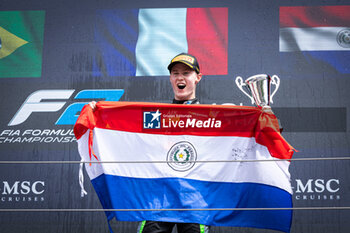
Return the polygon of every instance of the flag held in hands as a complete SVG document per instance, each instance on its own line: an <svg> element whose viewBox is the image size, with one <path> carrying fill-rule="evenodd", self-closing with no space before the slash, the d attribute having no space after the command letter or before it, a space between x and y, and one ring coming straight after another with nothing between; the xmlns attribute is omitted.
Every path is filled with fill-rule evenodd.
<svg viewBox="0 0 350 233"><path fill-rule="evenodd" d="M116 161L122 163L87 163L85 167L104 209L131 209L130 211L106 211L108 221L115 217L119 221L138 221L147 220L173 222L198 223L217 226L231 226L265 228L289 232L292 218L292 210L232 210L232 208L292 208L292 192L288 168L294 149L281 137L277 120L273 114L264 112L256 107L204 105L179 105L155 103L125 102L102 102L98 103L94 113L88 105L84 107L74 127L74 131L78 142L78 149L83 161ZM210 162L208 161L228 160L234 162ZM185 210L161 211L163 209L187 209ZM132 209L144 209L153 211L133 211ZM245 160L260 160L258 161L243 162ZM218 210L226 208L231 210Z"/></svg>

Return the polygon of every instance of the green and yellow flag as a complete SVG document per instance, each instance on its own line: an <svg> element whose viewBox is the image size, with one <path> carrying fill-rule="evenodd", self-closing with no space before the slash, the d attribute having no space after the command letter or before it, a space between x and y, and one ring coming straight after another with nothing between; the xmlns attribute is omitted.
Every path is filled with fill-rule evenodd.
<svg viewBox="0 0 350 233"><path fill-rule="evenodd" d="M0 11L0 78L27 77L41 77L42 63L42 59L43 37L44 31L45 11Z"/></svg>

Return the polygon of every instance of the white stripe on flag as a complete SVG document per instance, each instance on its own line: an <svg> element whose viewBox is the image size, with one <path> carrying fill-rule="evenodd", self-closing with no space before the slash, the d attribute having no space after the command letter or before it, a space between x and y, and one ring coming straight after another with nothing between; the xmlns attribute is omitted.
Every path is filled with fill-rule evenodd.
<svg viewBox="0 0 350 233"><path fill-rule="evenodd" d="M350 48L345 48L340 46L337 42L337 33L346 28L340 27L315 27L311 28L280 28L280 52L306 51L346 51L346 50L350 51Z"/></svg>
<svg viewBox="0 0 350 233"><path fill-rule="evenodd" d="M194 147L197 153L197 160L203 161L216 160L253 160L257 159L262 160L273 159L269 153L266 147L256 143L254 138L238 137L218 136L212 137L207 136L169 135L142 134L94 128L94 143L93 147L94 151L101 161L166 161L168 152L175 143L182 141L190 142ZM288 170L289 162L285 161L280 161L276 162L259 162L197 163L190 170L181 172L173 170L167 163L106 163L87 165L85 166L91 180L104 173L117 176L141 178L156 178L175 177L198 180L216 182L229 182L240 183L245 182L265 184L278 187L292 194L292 192L289 181L290 177ZM89 161L87 138L88 132L79 141L79 151L85 161Z"/></svg>
<svg viewBox="0 0 350 233"><path fill-rule="evenodd" d="M138 21L139 23L139 34L136 46L136 59L137 65L136 72L136 76L145 76L168 75L169 73L167 66L172 58L179 53L188 51L186 33L186 16L187 8L161 8L159 9L140 9Z"/></svg>

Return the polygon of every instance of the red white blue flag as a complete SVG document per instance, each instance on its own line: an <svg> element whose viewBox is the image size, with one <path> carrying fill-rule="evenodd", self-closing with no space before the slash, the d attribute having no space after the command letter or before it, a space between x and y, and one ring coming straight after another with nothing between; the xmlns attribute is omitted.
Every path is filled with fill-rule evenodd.
<svg viewBox="0 0 350 233"><path fill-rule="evenodd" d="M95 30L95 39L98 49L93 65L94 75L122 76L162 76L169 75L167 67L171 59L176 55L183 52L187 52L196 56L201 67L201 72L206 75L227 75L227 69L228 23L228 8L144 8L142 9L129 9L101 10L97 11Z"/></svg>
<svg viewBox="0 0 350 233"><path fill-rule="evenodd" d="M259 208L292 208L292 192L288 168L294 149L281 137L277 120L274 115L253 107L205 105L180 105L153 103L123 102L99 102L94 113L88 105L84 107L73 130L78 140L78 148L83 161L116 161L121 163L86 163L87 172L104 208L109 209L132 209L128 211L106 211L108 221L114 217L121 221L137 221L148 220L174 222L198 223L208 225L265 228L289 232L292 218L292 210L259 210ZM258 208L254 210L234 210L234 208ZM141 211L143 209L152 209L152 211ZM182 211L177 209L187 209Z"/></svg>
<svg viewBox="0 0 350 233"><path fill-rule="evenodd" d="M282 54L284 64L290 67L296 71L309 64L311 69L313 65L315 70L327 71L333 71L339 73L350 73L350 10L350 6L295 6L291 7L280 7L280 27L279 50ZM305 69L304 72L307 73L311 71ZM292 66L297 63L300 65L294 67Z"/></svg>

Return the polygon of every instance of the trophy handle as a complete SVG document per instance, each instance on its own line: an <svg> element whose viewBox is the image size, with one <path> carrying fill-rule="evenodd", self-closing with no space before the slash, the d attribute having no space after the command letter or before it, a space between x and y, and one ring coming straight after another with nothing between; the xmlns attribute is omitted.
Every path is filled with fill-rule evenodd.
<svg viewBox="0 0 350 233"><path fill-rule="evenodd" d="M245 86L247 85L243 82L243 81L242 77L238 76L237 76L235 81L238 88L247 96L251 99L252 104L254 104L254 100L253 97L248 94L242 87Z"/></svg>
<svg viewBox="0 0 350 233"><path fill-rule="evenodd" d="M273 75L271 78L271 84L274 84L276 86L274 91L273 92L270 97L270 102L273 103L273 99L272 99L275 94L276 93L278 89L280 84L280 80L278 76L277 75Z"/></svg>

